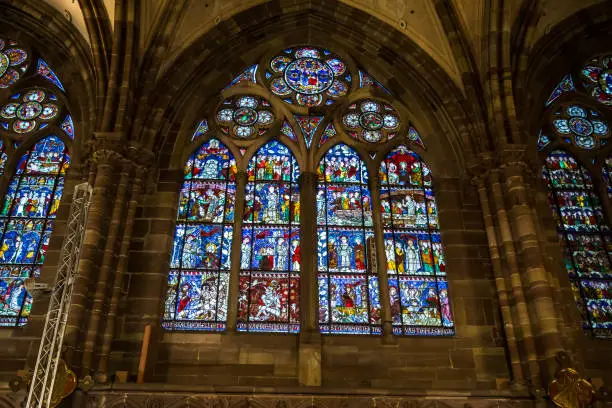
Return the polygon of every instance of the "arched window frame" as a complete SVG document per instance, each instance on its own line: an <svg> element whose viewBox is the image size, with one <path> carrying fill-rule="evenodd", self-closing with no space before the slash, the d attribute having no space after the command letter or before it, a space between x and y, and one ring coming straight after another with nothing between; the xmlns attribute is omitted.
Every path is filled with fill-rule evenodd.
<svg viewBox="0 0 612 408"><path fill-rule="evenodd" d="M343 58L353 84L346 95L326 99L323 108L306 111L297 106L299 99L285 100L270 93L266 69L268 63L278 52L262 57L260 64L251 66L242 73L236 73L236 79L221 91L221 97L216 104L209 102L206 109L201 110L200 116L191 118L193 125L181 132L185 144L190 144L190 151L195 145L195 139L213 137L218 138L232 150L241 153L236 155L239 169L237 193L246 186L246 169L249 161L261 146L271 140L276 139L292 151L299 163L302 174L300 178L300 195L305 208L303 197L314 200L316 193L316 167L326 152L336 144L343 143L356 151L365 164L369 175L377 175L380 162L386 153L399 144L408 145L422 157L427 156L425 144L416 130L417 126L406 118L407 109L386 90L378 81L358 67L352 59L345 54L335 52L333 56ZM224 101L242 95L265 96L269 101L276 119L263 136L240 138L221 128L215 119L217 112ZM400 119L400 125L393 128L393 132L378 142L359 140L342 129L342 117L346 109L327 108L328 103L339 107L345 101L354 101L353 92L360 89L359 97L380 103ZM237 313L239 264L232 260L231 278L234 282L235 289L231 289L228 320L228 330L237 330ZM382 305L383 315L389 311L385 300L388 296L386 273L380 267L385 263L378 256L374 268L381 283L379 298ZM311 256L315 259L310 272L310 299L316 299L317 252L302 255L307 257ZM380 216L380 208L373 208L374 219L373 232L377 241L382 238L382 226L376 215ZM379 200L378 185L375 178L371 176L367 187L371 191L373 207ZM303 128L310 115L319 117L310 128ZM316 328L318 312L309 305L301 304L302 309L309 307L315 316L312 322ZM242 230L243 220L238 216L234 225L235 230ZM244 201L239 198L236 207L237 211L244 206ZM239 238L234 240L234 250L239 252ZM309 228L302 217L301 229ZM316 215L313 211L314 218L310 217L312 224L316 223ZM390 321L389 317L381 316L381 321ZM313 233L313 239L316 243L316 224ZM433 333L418 333L422 335L440 335ZM390 326L387 334L393 334ZM308 239L301 235L302 242ZM417 333L402 333L407 336ZM228 126L226 119L222 126ZM303 285L300 293L305 293ZM236 316L231 316L233 308ZM447 331L444 335L454 334Z"/></svg>
<svg viewBox="0 0 612 408"><path fill-rule="evenodd" d="M542 190L546 191L548 196L564 256L564 268L568 275L579 313L583 322L583 330L588 337L601 338L612 338L612 321L608 320L607 327L602 327L592 319L589 304L596 299L587 296L586 285L590 282L597 282L608 287L609 292L612 288L612 276L600 278L576 275L576 266L574 254L567 243L568 235L581 235L562 228L560 208L556 203L561 190L547 188L546 161L548 157L558 151L564 151L571 157L587 172L592 184L592 195L601 208L602 215L597 218L598 230L585 235L594 234L601 237L604 251L610 236L610 227L612 223L612 183L609 177L612 160L612 148L610 128L612 124L612 108L608 105L599 102L590 94L591 86L585 87L581 75L582 65L589 63L586 62L560 79L561 83L553 89L550 97L544 107L538 131L538 156L542 170ZM576 105L585 108L591 117L591 111L597 114L597 118L606 123L608 127L608 134L606 138L600 138L600 145L592 149L585 149L578 146L571 139L556 131L552 124L562 110L567 112L567 107ZM612 266L611 253L608 249L607 260ZM612 298L608 297L608 304L612 303ZM607 292L603 290L599 294Z"/></svg>
<svg viewBox="0 0 612 408"><path fill-rule="evenodd" d="M20 134L13 131L11 127L0 126L0 140L2 147L0 154L0 197L2 197L2 208L8 208L8 217L2 216L0 235L0 252L5 245L10 246L8 241L5 241L5 233L9 220L21 219L25 220L34 219L41 220L44 230L37 244L34 262L21 263L20 268L32 270L26 277L24 273L13 280L18 283L9 289L8 285L2 289L5 305L9 302L21 303L19 315L13 318L0 311L0 327L16 327L26 325L33 302L30 294L26 292L23 281L30 277L38 277L44 267L45 254L53 233L53 221L56 217L58 207L65 190L65 181L71 158L71 153L74 147L75 127L68 107L69 105L63 85L50 64L42 58L38 51L29 47L21 41L17 41L18 45L28 54L28 61L20 67L20 78L7 87L0 88L0 109L9 103L22 103L22 96L31 90L42 90L48 96L53 95L51 102L59 108L55 117L33 131ZM29 177L34 178L48 177L53 180L52 192L47 202L45 215L25 216L17 217L10 208L16 208L14 202L9 205L8 195L12 190L13 181L18 183ZM32 167L25 160L32 161L31 151L40 143L50 137L56 137L63 145L63 162L59 166L61 172L51 175L44 173L26 173L24 169ZM0 273L4 286L8 281L7 273L11 263L0 263L0 268L5 270ZM20 299L14 299L13 289ZM7 122L4 118L0 118L1 122Z"/></svg>

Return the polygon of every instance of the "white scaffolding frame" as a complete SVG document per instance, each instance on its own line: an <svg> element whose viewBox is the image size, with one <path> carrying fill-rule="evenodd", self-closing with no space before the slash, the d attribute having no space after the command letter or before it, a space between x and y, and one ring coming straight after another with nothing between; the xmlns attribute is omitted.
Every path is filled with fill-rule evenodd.
<svg viewBox="0 0 612 408"><path fill-rule="evenodd" d="M51 401L58 367L61 356L63 339L70 307L74 281L77 274L81 248L85 230L92 189L88 183L82 183L75 187L65 236L60 255L60 263L54 286L52 290L38 354L30 385L26 407L31 408L46 408L51 407Z"/></svg>

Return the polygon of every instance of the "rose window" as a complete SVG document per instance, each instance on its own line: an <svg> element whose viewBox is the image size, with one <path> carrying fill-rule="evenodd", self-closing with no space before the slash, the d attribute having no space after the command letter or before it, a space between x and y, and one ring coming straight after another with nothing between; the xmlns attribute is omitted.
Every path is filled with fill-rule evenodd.
<svg viewBox="0 0 612 408"><path fill-rule="evenodd" d="M237 96L225 100L221 105L217 111L216 120L219 125L222 132L233 136L239 138L245 139L264 134L271 126L275 119L274 113L272 112L270 103L266 100L257 96Z"/></svg>
<svg viewBox="0 0 612 408"><path fill-rule="evenodd" d="M0 88L6 88L15 83L26 70L27 66L28 55L26 51L18 47L16 42L8 40L0 39Z"/></svg>
<svg viewBox="0 0 612 408"><path fill-rule="evenodd" d="M266 78L272 92L287 102L309 107L333 104L334 100L347 94L350 88L351 78L346 65L339 57L327 50L309 47L287 49L272 59L266 72Z"/></svg>
<svg viewBox="0 0 612 408"><path fill-rule="evenodd" d="M395 132L400 128L400 120L398 115L394 108L389 105L380 103L373 100L363 100L349 106L348 111L342 118L342 124L349 135L354 139L371 143L384 142L395 136Z"/></svg>
<svg viewBox="0 0 612 408"><path fill-rule="evenodd" d="M584 149L590 150L595 148L602 144L602 139L607 139L610 135L607 124L602 120L597 112L582 107L577 105L572 105L556 111L552 123L555 130L560 136L567 136L566 142L572 142L577 146Z"/></svg>
<svg viewBox="0 0 612 408"><path fill-rule="evenodd" d="M16 94L11 97L12 101L1 108L0 113L1 125L4 130L14 132L18 134L25 134L47 126L49 121L57 117L59 112L59 108L56 102L57 96L39 89L35 89L26 92L24 95Z"/></svg>
<svg viewBox="0 0 612 408"><path fill-rule="evenodd" d="M584 80L584 85L588 92L601 103L608 105L612 105L612 55L594 59L583 68L581 73Z"/></svg>

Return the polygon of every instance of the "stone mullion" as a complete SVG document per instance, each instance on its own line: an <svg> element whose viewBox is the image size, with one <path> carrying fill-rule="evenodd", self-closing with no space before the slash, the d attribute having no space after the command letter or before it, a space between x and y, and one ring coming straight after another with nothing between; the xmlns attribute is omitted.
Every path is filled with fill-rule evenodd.
<svg viewBox="0 0 612 408"><path fill-rule="evenodd" d="M497 169L490 172L489 183L492 195L498 222L500 241L502 245L507 266L512 296L514 300L516 312L517 330L517 343L522 344L526 354L524 358L527 362L531 379L534 384L540 385L539 372L538 357L535 346L531 325L531 321L523 289L513 237L509 219L505 208L504 197Z"/></svg>
<svg viewBox="0 0 612 408"><path fill-rule="evenodd" d="M475 180L477 185L479 197L483 215L483 219L489 247L490 256L495 277L495 282L503 323L504 332L507 345L510 363L511 376L516 384L524 384L525 377L521 363L521 358L517 343L513 314L509 299L509 292L507 286L507 279L504 275L497 237L497 232L485 183L482 177L477 177Z"/></svg>
<svg viewBox="0 0 612 408"><path fill-rule="evenodd" d="M142 181L144 176L145 168L140 166L136 168L135 175L132 185L130 199L125 219L124 229L119 254L116 273L114 278L111 297L106 318L97 366L96 381L100 383L106 383L108 379L108 363L112 341L115 331L118 306L123 286L123 278L128 267L129 251L135 216L142 189Z"/></svg>
<svg viewBox="0 0 612 408"><path fill-rule="evenodd" d="M299 176L300 206L300 296L300 327L298 369L298 377L300 384L310 386L321 386L321 341L320 332L318 328L317 266L317 207L316 203L317 175L312 172L304 172Z"/></svg>
<svg viewBox="0 0 612 408"><path fill-rule="evenodd" d="M305 333L319 332L318 327L318 315L317 310L318 300L315 289L317 280L316 262L317 252L317 233L316 200L317 176L315 173L305 172L300 175L299 181L300 197L300 274L300 315L301 319L300 330Z"/></svg>
<svg viewBox="0 0 612 408"><path fill-rule="evenodd" d="M131 163L125 161L122 167L111 216L110 224L108 229L104 251L99 276L97 281L91 309L82 358L82 366L84 371L91 370L92 366L93 356L96 343L100 338L101 331L102 315L106 307L108 299L108 286L112 285L113 279L111 271L114 265L116 244L122 222L131 167Z"/></svg>
<svg viewBox="0 0 612 408"><path fill-rule="evenodd" d="M522 275L530 297L530 304L535 314L536 322L539 329L541 343L545 358L550 366L548 370L552 370L556 353L563 349L557 324L557 315L555 311L552 291L548 283L547 272L543 262L543 257L539 247L534 223L529 206L527 191L522 173L526 167L523 163L510 163L504 166L506 178L506 188L512 207L512 216L518 242L520 246L524 271Z"/></svg>
<svg viewBox="0 0 612 408"><path fill-rule="evenodd" d="M384 232L382 216L382 208L380 194L380 182L378 178L370 178L369 183L370 192L372 203L372 213L374 225L374 232L376 252L376 264L377 274L379 281L379 286L381 309L381 316L383 328L383 338L385 342L394 342L393 333L392 318L390 304L389 289L386 258L386 254L384 244Z"/></svg>
<svg viewBox="0 0 612 408"><path fill-rule="evenodd" d="M77 349L90 302L90 291L96 278L101 253L100 249L104 244L104 223L107 217L108 203L108 196L113 187L113 176L117 163L123 157L117 152L103 148L98 150L94 153L95 173L95 179L89 208L87 225L84 234L77 274L74 283L70 309L64 340L64 346L66 350L65 360L69 366L75 363Z"/></svg>
<svg viewBox="0 0 612 408"><path fill-rule="evenodd" d="M236 191L234 213L234 219L231 252L231 258L228 294L227 317L227 332L236 332L237 322L239 287L239 283L241 260L242 226L245 203L245 196L247 180L247 172L241 171L236 174Z"/></svg>

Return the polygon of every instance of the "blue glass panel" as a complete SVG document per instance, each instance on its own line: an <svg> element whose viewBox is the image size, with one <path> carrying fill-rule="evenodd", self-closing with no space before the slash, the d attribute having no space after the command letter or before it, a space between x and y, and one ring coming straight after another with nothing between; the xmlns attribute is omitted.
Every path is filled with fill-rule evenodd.
<svg viewBox="0 0 612 408"><path fill-rule="evenodd" d="M233 235L234 209L236 194L235 178L237 171L235 159L228 149L216 139L211 139L191 155L185 167L185 181L180 191L176 226L171 256L164 315L162 325L167 330L189 330L224 331L226 326L229 279L229 272L231 264L231 250Z"/></svg>
<svg viewBox="0 0 612 408"><path fill-rule="evenodd" d="M399 335L454 335L453 322L448 296L448 286L444 278L446 271L444 254L439 231L438 213L433 191L430 170L421 160L418 155L403 146L399 146L387 155L381 166L379 173L383 186L380 191L384 230L384 242L387 271L389 278L389 295L394 328L393 333Z"/></svg>
<svg viewBox="0 0 612 408"><path fill-rule="evenodd" d="M299 166L288 148L276 141L271 141L258 150L248 165L248 182L246 187L241 249L241 265L238 310L238 331L295 333L299 331L299 274L301 259L300 254L299 219L300 206L297 180L299 176Z"/></svg>

